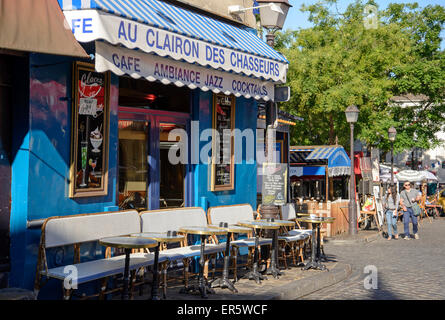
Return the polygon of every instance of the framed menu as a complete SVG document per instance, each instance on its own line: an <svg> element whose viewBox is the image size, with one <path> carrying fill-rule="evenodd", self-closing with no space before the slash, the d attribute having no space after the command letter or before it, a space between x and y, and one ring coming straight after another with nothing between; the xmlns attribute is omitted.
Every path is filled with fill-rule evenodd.
<svg viewBox="0 0 445 320"><path fill-rule="evenodd" d="M263 163L262 182L262 205L283 205L286 203L287 195L287 163Z"/></svg>
<svg viewBox="0 0 445 320"><path fill-rule="evenodd" d="M234 137L231 135L234 128L235 118L235 97L222 94L213 94L213 123L212 152L211 188L211 191L217 191L230 190L234 189Z"/></svg>
<svg viewBox="0 0 445 320"><path fill-rule="evenodd" d="M81 62L74 62L73 69L72 144L70 174L70 197L82 197L107 195L108 169L108 145L109 97L109 92L110 78L109 73L99 73L94 71L94 65Z"/></svg>

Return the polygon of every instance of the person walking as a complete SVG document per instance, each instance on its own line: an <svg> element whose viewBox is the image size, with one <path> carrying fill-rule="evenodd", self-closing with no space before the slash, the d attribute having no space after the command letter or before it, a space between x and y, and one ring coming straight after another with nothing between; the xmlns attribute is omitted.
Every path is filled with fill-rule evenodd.
<svg viewBox="0 0 445 320"><path fill-rule="evenodd" d="M404 184L404 190L400 194L400 204L404 213L403 216L404 229L405 235L404 239L408 240L410 239L409 226L409 222L411 218L413 226L413 233L415 239L419 239L418 233L418 227L417 218L414 214L412 207L413 203L420 200L420 196L418 192L414 189L412 189L411 183L407 181Z"/></svg>
<svg viewBox="0 0 445 320"><path fill-rule="evenodd" d="M395 186L388 187L386 196L384 198L384 206L386 214L386 218L388 229L388 236L387 240L392 240L392 231L394 231L394 239L398 239L397 225L398 211L398 205L400 201L400 196L397 192Z"/></svg>

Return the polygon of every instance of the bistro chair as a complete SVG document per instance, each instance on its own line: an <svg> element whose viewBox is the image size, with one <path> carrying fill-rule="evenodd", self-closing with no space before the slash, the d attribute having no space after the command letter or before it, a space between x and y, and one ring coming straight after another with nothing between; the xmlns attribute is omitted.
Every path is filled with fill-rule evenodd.
<svg viewBox="0 0 445 320"><path fill-rule="evenodd" d="M279 252L283 254L278 258L284 262L285 268L288 268L287 261L288 258L291 258L294 266L298 265L297 260L297 256L300 260L300 263L304 263L304 248L308 239L310 238L312 231L307 229L302 229L300 225L296 219L297 218L296 214L295 205L292 203L288 203L280 207L280 220L286 220L295 221L297 225L297 228L293 229L285 227L281 227L281 232L278 238L280 246Z"/></svg>

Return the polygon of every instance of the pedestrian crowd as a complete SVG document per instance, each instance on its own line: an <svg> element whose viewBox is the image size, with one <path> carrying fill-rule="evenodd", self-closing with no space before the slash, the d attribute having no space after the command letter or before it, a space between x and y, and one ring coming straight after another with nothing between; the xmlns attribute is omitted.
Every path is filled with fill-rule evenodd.
<svg viewBox="0 0 445 320"><path fill-rule="evenodd" d="M412 224L412 230L414 239L419 239L418 230L418 221L417 217L420 215L421 211L419 204L422 194L421 192L415 189L411 183L407 181L403 185L403 189L399 194L395 186L388 187L383 203L385 210L388 229L388 240L394 239L398 239L397 222L399 205L403 212L403 220L404 230L403 239L407 240L411 239L410 234L410 220Z"/></svg>

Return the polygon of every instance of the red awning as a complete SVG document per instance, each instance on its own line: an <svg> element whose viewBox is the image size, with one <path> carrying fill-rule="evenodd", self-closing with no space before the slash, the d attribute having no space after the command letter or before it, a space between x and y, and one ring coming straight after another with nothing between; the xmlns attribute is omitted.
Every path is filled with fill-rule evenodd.
<svg viewBox="0 0 445 320"><path fill-rule="evenodd" d="M57 0L0 0L0 49L4 49L20 51L35 52L51 54L72 56L86 58L87 54L74 37L70 28L62 12Z"/></svg>

